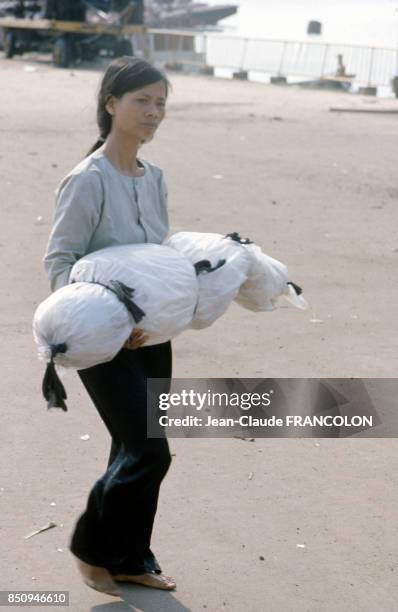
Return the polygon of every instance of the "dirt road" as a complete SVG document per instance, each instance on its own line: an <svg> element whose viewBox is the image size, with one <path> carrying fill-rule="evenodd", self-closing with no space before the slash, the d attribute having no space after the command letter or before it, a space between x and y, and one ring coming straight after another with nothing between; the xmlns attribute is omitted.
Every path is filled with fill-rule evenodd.
<svg viewBox="0 0 398 612"><path fill-rule="evenodd" d="M51 225L55 188L62 177L82 158L96 138L95 97L101 69L56 70L44 58L11 60L0 60L0 147L1 187L0 265L3 291L1 306L2 352L2 425L0 498L2 505L2 589L69 589L72 611L113 610L240 612L393 612L397 605L397 447L395 439L355 440L170 440L175 459L162 489L152 545L165 571L177 579L178 589L173 595L137 588L127 589L123 605L82 585L67 547L70 530L84 506L89 489L105 468L110 440L75 373L67 378L69 413L47 412L40 392L43 366L37 361L30 325L35 307L50 292L41 262ZM393 108L397 103L330 93L171 74L173 87L166 120L154 141L142 151L142 156L162 166L167 177L172 230L237 231L259 243L266 252L288 264L292 280L302 286L313 309L306 313L286 307L273 313L253 314L235 306L220 321L203 332L187 332L174 341L175 377L395 377L398 365L396 268L398 259L396 162L398 129L395 116L330 114L329 106ZM58 527L25 541L24 535L52 520Z"/></svg>

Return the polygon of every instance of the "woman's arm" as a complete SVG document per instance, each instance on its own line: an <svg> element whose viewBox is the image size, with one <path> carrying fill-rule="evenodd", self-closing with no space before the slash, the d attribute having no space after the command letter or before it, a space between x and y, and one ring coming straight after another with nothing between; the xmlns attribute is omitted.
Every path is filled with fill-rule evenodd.
<svg viewBox="0 0 398 612"><path fill-rule="evenodd" d="M86 171L81 173L69 175L61 183L56 193L56 205L52 228L43 262L50 281L51 289L53 291L67 284L71 269L76 261L87 253L87 249L100 219L103 202L103 190L101 177L99 173L94 171Z"/></svg>

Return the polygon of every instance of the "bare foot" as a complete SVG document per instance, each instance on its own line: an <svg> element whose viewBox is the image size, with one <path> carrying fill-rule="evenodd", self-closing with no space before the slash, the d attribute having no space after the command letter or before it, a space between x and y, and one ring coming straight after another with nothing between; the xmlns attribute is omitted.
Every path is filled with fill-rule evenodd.
<svg viewBox="0 0 398 612"><path fill-rule="evenodd" d="M130 582L144 585L149 587L162 589L165 590L172 590L176 588L176 583L171 577L160 574L149 572L137 575L119 575L113 576L114 580L121 582Z"/></svg>
<svg viewBox="0 0 398 612"><path fill-rule="evenodd" d="M113 580L111 574L105 568L91 565L84 562L75 556L79 570L86 585L100 592L115 596L121 596L121 593L117 586Z"/></svg>

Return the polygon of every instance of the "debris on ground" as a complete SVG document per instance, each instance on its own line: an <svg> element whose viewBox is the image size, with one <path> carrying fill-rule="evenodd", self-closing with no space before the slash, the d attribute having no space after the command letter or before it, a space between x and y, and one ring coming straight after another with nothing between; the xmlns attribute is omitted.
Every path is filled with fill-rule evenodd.
<svg viewBox="0 0 398 612"><path fill-rule="evenodd" d="M24 539L27 539L32 537L45 531L57 526L56 523L51 522L37 530L34 531L24 536Z"/></svg>

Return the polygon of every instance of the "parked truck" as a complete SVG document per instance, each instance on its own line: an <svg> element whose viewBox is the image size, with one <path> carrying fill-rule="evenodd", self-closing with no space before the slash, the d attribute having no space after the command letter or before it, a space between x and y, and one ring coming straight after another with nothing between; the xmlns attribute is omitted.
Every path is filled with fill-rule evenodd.
<svg viewBox="0 0 398 612"><path fill-rule="evenodd" d="M100 54L115 57L122 55L134 55L132 38L135 33L144 31L141 7L143 0L137 0L125 3L123 10L106 13L93 4L80 0L48 0L44 2L32 2L21 0L6 2L0 1L0 38L5 56L9 58L31 51L51 51L55 66L66 67L79 60L92 60Z"/></svg>

